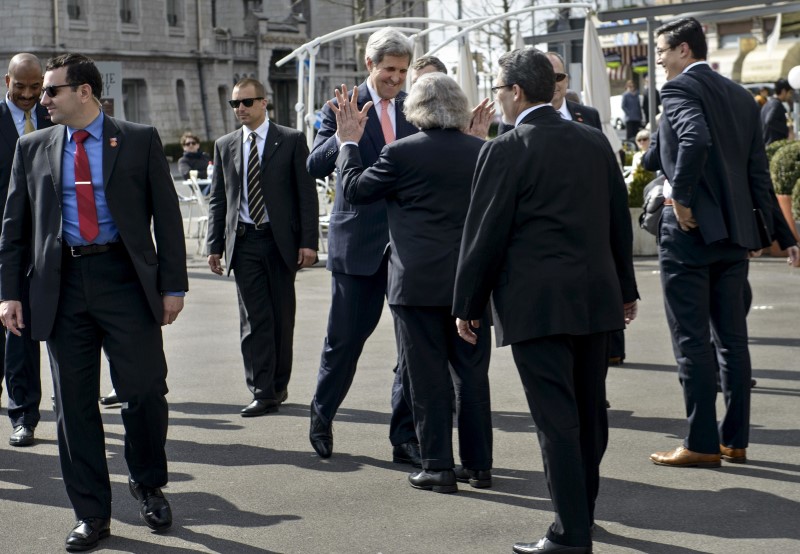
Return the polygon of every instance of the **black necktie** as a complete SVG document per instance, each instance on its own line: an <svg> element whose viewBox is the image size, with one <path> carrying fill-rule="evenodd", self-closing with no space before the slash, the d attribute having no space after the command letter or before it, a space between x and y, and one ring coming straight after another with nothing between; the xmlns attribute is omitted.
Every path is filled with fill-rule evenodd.
<svg viewBox="0 0 800 554"><path fill-rule="evenodd" d="M264 217L265 209L261 186L260 163L256 140L257 136L255 132L251 132L249 137L250 141L250 148L248 162L248 200L250 216L255 224L261 223Z"/></svg>

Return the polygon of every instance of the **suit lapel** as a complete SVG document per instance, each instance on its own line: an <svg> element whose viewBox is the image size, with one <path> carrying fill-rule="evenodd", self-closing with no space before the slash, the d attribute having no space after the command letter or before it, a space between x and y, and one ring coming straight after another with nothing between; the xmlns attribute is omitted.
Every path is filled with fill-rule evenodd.
<svg viewBox="0 0 800 554"><path fill-rule="evenodd" d="M283 134L274 122L270 122L265 140L264 148L261 161L261 170L262 176L266 173L266 169L278 148L279 148L283 140ZM264 181L262 178L262 184Z"/></svg>
<svg viewBox="0 0 800 554"><path fill-rule="evenodd" d="M66 137L66 126L60 126L60 130L54 133L49 143L45 145L52 180L58 202L61 207L62 203L62 166L63 154Z"/></svg>
<svg viewBox="0 0 800 554"><path fill-rule="evenodd" d="M103 125L102 151L103 161L103 190L107 192L110 180L120 147L124 147L124 136L114 120L104 114Z"/></svg>

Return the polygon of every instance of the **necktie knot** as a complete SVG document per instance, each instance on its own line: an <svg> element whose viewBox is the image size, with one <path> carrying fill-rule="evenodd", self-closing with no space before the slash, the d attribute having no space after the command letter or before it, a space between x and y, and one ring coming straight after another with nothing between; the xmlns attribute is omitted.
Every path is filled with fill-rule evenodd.
<svg viewBox="0 0 800 554"><path fill-rule="evenodd" d="M36 130L33 124L30 110L26 110L24 113L24 134L30 133Z"/></svg>
<svg viewBox="0 0 800 554"><path fill-rule="evenodd" d="M74 139L76 143L80 144L84 142L89 136L89 135L88 131L84 130L78 130L73 133L73 139Z"/></svg>
<svg viewBox="0 0 800 554"><path fill-rule="evenodd" d="M256 144L257 136L258 135L254 132L251 132L249 136L251 143Z"/></svg>

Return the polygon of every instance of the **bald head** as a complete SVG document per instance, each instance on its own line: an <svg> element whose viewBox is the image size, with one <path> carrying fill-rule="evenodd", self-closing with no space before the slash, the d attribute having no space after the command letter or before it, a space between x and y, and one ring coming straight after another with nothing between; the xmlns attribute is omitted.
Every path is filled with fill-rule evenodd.
<svg viewBox="0 0 800 554"><path fill-rule="evenodd" d="M11 102L24 111L33 109L41 95L43 79L43 69L40 61L35 55L28 53L20 53L11 58L5 80Z"/></svg>

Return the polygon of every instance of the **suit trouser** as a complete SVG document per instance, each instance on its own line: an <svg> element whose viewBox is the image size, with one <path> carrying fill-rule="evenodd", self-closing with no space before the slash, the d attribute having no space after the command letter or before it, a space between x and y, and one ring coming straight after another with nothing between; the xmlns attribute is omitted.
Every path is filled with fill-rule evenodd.
<svg viewBox="0 0 800 554"><path fill-rule="evenodd" d="M718 453L720 443L736 448L747 448L749 438L750 382L752 372L747 340L745 296L747 287L748 255L745 248L723 241L706 246L698 229L687 232L681 231L671 207L666 206L663 213L659 231L659 255L666 313L684 394L689 431L683 445L690 450L701 453ZM719 363L726 412L718 428L716 418L716 370ZM717 346L716 354L711 341Z"/></svg>
<svg viewBox="0 0 800 554"><path fill-rule="evenodd" d="M150 487L162 487L168 479L165 449L168 421L166 367L160 323L155 320L127 252L120 246L106 253L74 258L67 253L62 258L60 297L53 330L47 341L55 392L58 428L58 440L62 472L68 495L78 518L98 517L109 518L111 513L111 490L106 461L103 425L98 405L101 349L105 350L111 362L111 379L120 400L128 405L120 411L125 430L124 451L130 475L134 480Z"/></svg>
<svg viewBox="0 0 800 554"><path fill-rule="evenodd" d="M547 537L556 543L572 546L591 546L590 527L594 520L594 509L599 487L599 467L608 442L608 419L605 404L605 384L604 377L607 366L607 348L608 332L579 336L555 335L512 344L512 353L519 372L533 419L536 425L543 461L545 475L555 511L555 521L548 530Z"/></svg>
<svg viewBox="0 0 800 554"><path fill-rule="evenodd" d="M402 356L403 378L408 387L417 435L419 438L423 469L437 471L453 468L452 423L453 412L450 376L455 387L460 458L465 468L477 470L492 469L492 429L489 382L488 373L491 349L490 326L486 320L475 332L478 336L478 344L473 346L459 337L450 307L428 307L392 305Z"/></svg>
<svg viewBox="0 0 800 554"><path fill-rule="evenodd" d="M271 230L268 226L265 230L247 229L243 236L237 236L232 264L237 290L240 319L240 338L247 386L253 394L254 399L276 400L277 394L287 390L292 368L293 350L293 336L296 306L296 301L294 284L296 272L288 267L280 255Z"/></svg>
<svg viewBox="0 0 800 554"><path fill-rule="evenodd" d="M41 399L40 350L39 342L31 339L29 326L22 329L22 336L17 336L9 332L5 332L5 351L3 357L5 368L5 377L9 401L8 412L12 427L23 425L35 428L40 420L40 414L39 407ZM25 279L23 283L22 292L23 316L25 321L30 321L29 280Z"/></svg>
<svg viewBox="0 0 800 554"><path fill-rule="evenodd" d="M326 423L332 422L352 383L364 344L376 328L383 310L387 286L387 268L388 260L385 256L377 272L368 276L350 275L338 272L331 272L332 297L326 336L322 350L316 392L312 402L317 412ZM417 440L411 411L402 394L402 374L397 370L392 387L392 413L389 432L390 443L394 445Z"/></svg>

